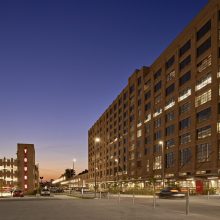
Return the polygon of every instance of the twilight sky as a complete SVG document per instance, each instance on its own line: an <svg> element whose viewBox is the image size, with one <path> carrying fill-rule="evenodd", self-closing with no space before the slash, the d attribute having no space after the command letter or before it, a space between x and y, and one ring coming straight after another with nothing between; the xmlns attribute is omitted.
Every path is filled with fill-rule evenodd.
<svg viewBox="0 0 220 220"><path fill-rule="evenodd" d="M125 86L128 78L136 68L140 68L144 65L150 65L201 9L209 0L89 0L3 0L0 3L0 157L15 157L17 143L35 143L36 155L36 160L40 165L40 174L44 179L57 178L67 168L72 166L72 158L78 159L75 165L77 172L87 169L87 131Z"/></svg>

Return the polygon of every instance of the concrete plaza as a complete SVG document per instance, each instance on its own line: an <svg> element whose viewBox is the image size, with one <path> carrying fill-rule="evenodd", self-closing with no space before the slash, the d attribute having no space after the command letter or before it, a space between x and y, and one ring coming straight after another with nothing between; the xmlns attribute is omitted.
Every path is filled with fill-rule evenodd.
<svg viewBox="0 0 220 220"><path fill-rule="evenodd" d="M121 197L120 202L117 197L110 197L110 199L78 199L69 197L64 195L65 196L56 196L48 198L33 198L29 197L23 198L18 198L0 199L0 219L5 220L41 220L45 219L50 220L71 220L75 219L80 220L135 220L133 219L142 220L152 220L156 219L177 220L181 219L204 220L215 220L219 219L220 213L220 197L218 196L208 198L204 196L198 197L190 197L190 213L187 217L185 214L185 200L157 199L156 207L154 210L152 198L135 198L134 205L132 198Z"/></svg>

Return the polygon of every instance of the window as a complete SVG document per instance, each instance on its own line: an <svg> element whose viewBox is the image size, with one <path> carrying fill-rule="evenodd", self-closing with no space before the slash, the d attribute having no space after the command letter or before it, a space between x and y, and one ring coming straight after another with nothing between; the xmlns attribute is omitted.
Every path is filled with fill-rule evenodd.
<svg viewBox="0 0 220 220"><path fill-rule="evenodd" d="M162 86L162 82L161 81L157 83L154 87L154 92L156 92L160 90Z"/></svg>
<svg viewBox="0 0 220 220"><path fill-rule="evenodd" d="M181 77L179 79L179 86L181 86L187 82L191 79L191 71L188 72Z"/></svg>
<svg viewBox="0 0 220 220"><path fill-rule="evenodd" d="M191 47L191 40L187 41L179 50L179 57L180 57L188 51Z"/></svg>
<svg viewBox="0 0 220 220"><path fill-rule="evenodd" d="M211 20L209 20L202 28L200 28L199 32L198 30L196 37L197 35L197 42L199 40L207 33L211 30Z"/></svg>
<svg viewBox="0 0 220 220"><path fill-rule="evenodd" d="M198 57L208 50L211 46L211 37L209 38L202 44L197 48L197 57Z"/></svg>
<svg viewBox="0 0 220 220"><path fill-rule="evenodd" d="M187 65L191 63L191 56L190 55L182 61L179 65L179 69L180 71L184 69Z"/></svg>
<svg viewBox="0 0 220 220"><path fill-rule="evenodd" d="M217 122L217 132L220 133L220 122Z"/></svg>
<svg viewBox="0 0 220 220"><path fill-rule="evenodd" d="M210 66L211 66L212 62L211 55L208 56L200 62L197 64L197 71L200 73Z"/></svg>
<svg viewBox="0 0 220 220"><path fill-rule="evenodd" d="M220 145L218 143L218 158L220 161Z"/></svg>
<svg viewBox="0 0 220 220"><path fill-rule="evenodd" d="M161 69L159 70L155 73L154 74L154 78L155 80L161 76L162 69L161 71Z"/></svg>
<svg viewBox="0 0 220 220"><path fill-rule="evenodd" d="M142 130L140 128L137 132L137 137L141 137L142 133Z"/></svg>
<svg viewBox="0 0 220 220"><path fill-rule="evenodd" d="M134 85L131 85L129 91L131 95L133 93L135 88Z"/></svg>
<svg viewBox="0 0 220 220"><path fill-rule="evenodd" d="M187 128L189 128L191 123L191 120L189 116L188 118L186 118L180 121L179 124L179 129L181 130Z"/></svg>
<svg viewBox="0 0 220 220"><path fill-rule="evenodd" d="M211 89L207 91L201 95L197 96L195 99L195 107L197 107L211 100Z"/></svg>
<svg viewBox="0 0 220 220"><path fill-rule="evenodd" d="M151 114L149 114L145 116L145 120L144 123L145 123L151 120Z"/></svg>
<svg viewBox="0 0 220 220"><path fill-rule="evenodd" d="M160 94L156 96L155 99L155 104L161 103L160 102L162 99L161 94Z"/></svg>
<svg viewBox="0 0 220 220"><path fill-rule="evenodd" d="M147 111L151 109L151 103L150 102L146 104L145 107L145 111Z"/></svg>
<svg viewBox="0 0 220 220"><path fill-rule="evenodd" d="M206 162L210 160L211 146L210 144L206 143L202 144L197 145L197 162Z"/></svg>
<svg viewBox="0 0 220 220"><path fill-rule="evenodd" d="M149 136L145 137L145 144L151 144L151 138L152 137Z"/></svg>
<svg viewBox="0 0 220 220"><path fill-rule="evenodd" d="M211 107L207 108L197 113L197 120L198 122L202 122L206 120L210 119L211 115Z"/></svg>
<svg viewBox="0 0 220 220"><path fill-rule="evenodd" d="M157 108L155 111L155 112L153 116L154 117L156 117L162 113L162 108Z"/></svg>
<svg viewBox="0 0 220 220"><path fill-rule="evenodd" d="M165 104L164 110L168 110L169 109L175 105L175 101L173 97L169 99L168 99Z"/></svg>
<svg viewBox="0 0 220 220"><path fill-rule="evenodd" d="M158 131L154 133L154 140L156 140L161 139L162 135L162 132L160 131Z"/></svg>
<svg viewBox="0 0 220 220"><path fill-rule="evenodd" d="M161 169L162 167L162 156L156 156L155 158L154 156L153 166L153 170Z"/></svg>
<svg viewBox="0 0 220 220"><path fill-rule="evenodd" d="M180 136L180 144L186 144L191 142L191 134L190 133L186 133Z"/></svg>
<svg viewBox="0 0 220 220"><path fill-rule="evenodd" d="M151 96L151 91L147 91L149 92L145 93L145 100L149 99Z"/></svg>
<svg viewBox="0 0 220 220"><path fill-rule="evenodd" d="M179 93L179 97L178 100L179 102L185 99L191 95L191 89L189 88L187 88L183 90Z"/></svg>
<svg viewBox="0 0 220 220"><path fill-rule="evenodd" d="M168 168L173 167L174 163L174 153L172 152L170 152L166 154L165 159L165 167Z"/></svg>
<svg viewBox="0 0 220 220"><path fill-rule="evenodd" d="M144 91L148 89L149 87L150 89L151 84L151 80L149 78L149 80L145 82L144 87Z"/></svg>
<svg viewBox="0 0 220 220"><path fill-rule="evenodd" d="M207 137L211 136L211 126L207 126L197 129L197 139L203 139Z"/></svg>
<svg viewBox="0 0 220 220"><path fill-rule="evenodd" d="M161 145L160 144L156 144L155 146L154 144L153 151L155 153L161 153Z"/></svg>
<svg viewBox="0 0 220 220"><path fill-rule="evenodd" d="M197 81L196 84L195 91L197 91L205 87L206 85L211 84L212 80L212 78L211 73L209 73L207 74Z"/></svg>
<svg viewBox="0 0 220 220"><path fill-rule="evenodd" d="M187 102L185 103L179 107L179 113L182 114L189 111L191 107L191 102Z"/></svg>
<svg viewBox="0 0 220 220"><path fill-rule="evenodd" d="M169 125L171 126L166 127L165 132L167 137L168 136L173 134L175 130L175 126L173 125Z"/></svg>
<svg viewBox="0 0 220 220"><path fill-rule="evenodd" d="M173 64L175 61L175 56L173 55L166 63L166 69L170 68Z"/></svg>
<svg viewBox="0 0 220 220"><path fill-rule="evenodd" d="M173 116L175 115L174 112L174 111L167 113L165 117L167 123L168 122L174 120L175 117Z"/></svg>
<svg viewBox="0 0 220 220"><path fill-rule="evenodd" d="M172 71L168 74L167 75L166 80L167 82L170 81L175 78L175 70Z"/></svg>
<svg viewBox="0 0 220 220"><path fill-rule="evenodd" d="M166 89L166 96L170 95L175 89L175 84L174 83L172 84L168 87Z"/></svg>
<svg viewBox="0 0 220 220"><path fill-rule="evenodd" d="M167 140L165 143L166 149L171 149L169 148L175 147L175 143L174 139L169 139L171 140Z"/></svg>
<svg viewBox="0 0 220 220"><path fill-rule="evenodd" d="M155 128L159 128L160 127L162 123L162 119L160 118L159 118L155 120L154 123Z"/></svg>
<svg viewBox="0 0 220 220"><path fill-rule="evenodd" d="M140 86L142 81L142 78L140 76L138 79L138 86Z"/></svg>
<svg viewBox="0 0 220 220"><path fill-rule="evenodd" d="M183 166L185 165L191 161L192 153L190 148L187 148L180 150L180 165Z"/></svg>
<svg viewBox="0 0 220 220"><path fill-rule="evenodd" d="M145 127L145 133L147 134L151 132L151 128L150 124L146 124Z"/></svg>

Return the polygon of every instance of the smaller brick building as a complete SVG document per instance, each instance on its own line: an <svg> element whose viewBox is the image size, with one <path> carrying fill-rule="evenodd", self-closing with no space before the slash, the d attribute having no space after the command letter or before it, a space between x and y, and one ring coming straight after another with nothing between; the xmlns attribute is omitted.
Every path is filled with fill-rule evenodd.
<svg viewBox="0 0 220 220"><path fill-rule="evenodd" d="M34 145L32 144L17 144L17 157L16 159L10 158L12 159L8 159L6 158L0 159L0 190L11 190L17 188L21 189L22 190L26 193L30 193L37 189L39 184L39 172L38 168L35 164L35 152Z"/></svg>

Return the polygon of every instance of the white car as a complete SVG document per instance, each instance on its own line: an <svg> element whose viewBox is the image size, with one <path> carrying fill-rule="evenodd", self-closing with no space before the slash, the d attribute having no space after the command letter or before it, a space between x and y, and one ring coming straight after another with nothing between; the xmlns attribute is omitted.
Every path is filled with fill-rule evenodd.
<svg viewBox="0 0 220 220"><path fill-rule="evenodd" d="M41 192L41 196L50 196L50 190L48 189L42 189Z"/></svg>

